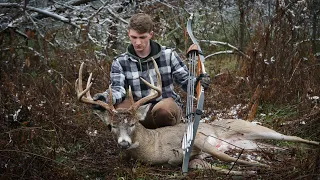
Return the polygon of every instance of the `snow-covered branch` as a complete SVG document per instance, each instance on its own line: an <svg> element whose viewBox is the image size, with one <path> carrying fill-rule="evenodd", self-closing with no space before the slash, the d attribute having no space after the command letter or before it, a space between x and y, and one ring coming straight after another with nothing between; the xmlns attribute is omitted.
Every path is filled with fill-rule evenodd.
<svg viewBox="0 0 320 180"><path fill-rule="evenodd" d="M243 56L249 59L250 59L250 57L236 47L228 43L224 42L216 41L204 40L200 40L200 42L202 42L209 43L213 45L218 45L216 44L221 45L223 45L231 48L236 51Z"/></svg>
<svg viewBox="0 0 320 180"><path fill-rule="evenodd" d="M89 3L89 2L98 1L96 0L72 0L66 3L69 5L78 6L82 4Z"/></svg>
<svg viewBox="0 0 320 180"><path fill-rule="evenodd" d="M51 17L57 20L70 24L75 27L79 29L81 27L72 22L67 18L57 14L41 9L29 6L26 6L26 9L32 11L45 15L49 17ZM23 5L21 5L17 3L0 3L0 7L16 8L20 8L22 9L24 8Z"/></svg>
<svg viewBox="0 0 320 180"><path fill-rule="evenodd" d="M307 42L316 41L320 41L320 39L307 39L300 41L294 44L296 46L297 46L303 43Z"/></svg>
<svg viewBox="0 0 320 180"><path fill-rule="evenodd" d="M128 24L128 22L122 18L120 17L112 11L113 10L108 7L107 9L110 14L113 15L113 16L126 24Z"/></svg>
<svg viewBox="0 0 320 180"><path fill-rule="evenodd" d="M206 59L212 56L223 54L234 54L234 51L230 50L225 50L227 51L222 51L216 52L206 56L205 59Z"/></svg>

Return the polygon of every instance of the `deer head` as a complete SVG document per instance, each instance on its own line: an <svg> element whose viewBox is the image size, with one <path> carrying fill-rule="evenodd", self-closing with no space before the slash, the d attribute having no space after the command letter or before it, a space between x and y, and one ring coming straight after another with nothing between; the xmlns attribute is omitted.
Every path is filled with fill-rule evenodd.
<svg viewBox="0 0 320 180"><path fill-rule="evenodd" d="M135 131L136 125L139 121L144 120L145 117L150 107L150 104L143 105L151 100L158 98L162 93L162 85L160 73L157 65L154 59L152 58L155 69L157 77L157 86L155 86L150 76L151 83L140 77L140 78L147 86L151 88L149 95L141 99L134 103L130 85L128 91L128 97L125 101L129 101L129 107L123 108L115 108L112 103L112 95L111 84L109 87L109 104L98 100L94 101L90 93L90 89L92 85L91 79L92 77L92 73L90 73L85 90L83 90L82 85L82 75L83 67L84 63L81 64L79 71L79 76L75 83L75 88L77 93L77 97L79 101L87 104L93 104L98 105L104 108L104 110L95 110L95 114L97 114L103 122L105 122L110 128L112 132L116 135L119 146L124 149L133 148L136 144L132 142L132 135Z"/></svg>

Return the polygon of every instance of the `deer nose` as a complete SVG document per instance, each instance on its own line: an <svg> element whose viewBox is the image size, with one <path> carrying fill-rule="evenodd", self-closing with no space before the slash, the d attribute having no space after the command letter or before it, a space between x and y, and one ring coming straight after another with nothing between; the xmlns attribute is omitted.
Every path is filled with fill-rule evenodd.
<svg viewBox="0 0 320 180"><path fill-rule="evenodd" d="M126 149L130 147L132 145L127 141L124 140L119 143L119 144L122 149Z"/></svg>

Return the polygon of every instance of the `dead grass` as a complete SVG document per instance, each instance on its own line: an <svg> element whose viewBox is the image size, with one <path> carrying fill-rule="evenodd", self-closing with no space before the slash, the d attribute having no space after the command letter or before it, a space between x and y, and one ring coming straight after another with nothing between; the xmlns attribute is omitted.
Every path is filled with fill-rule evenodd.
<svg viewBox="0 0 320 180"><path fill-rule="evenodd" d="M53 57L42 59L36 56L30 56L30 52L17 50L9 39L2 39L10 50L0 52L0 67L1 71L0 82L0 120L0 179L7 179L231 179L242 178L223 175L212 171L191 170L187 176L182 176L180 168L153 166L125 158L125 152L120 151L107 127L92 114L90 107L77 102L75 94L74 85L80 62L85 61L86 65L85 74L86 78L92 71L94 75L94 86L91 94L104 91L109 81L110 57L103 59L97 59L92 54L94 46L87 44L74 51L70 50L66 51L62 50L50 52ZM269 126L286 134L297 135L309 139L320 141L320 115L319 108L305 97L307 92L306 88L311 87L313 95L319 95L319 70L318 65L299 61L302 56L294 57L292 67L298 67L292 70L284 80L274 76L274 68L265 67L258 63L249 61L243 66L243 72L225 71L218 68L221 74L212 78L213 82L210 87L205 93L205 116L230 118L235 115L240 118L245 118L250 108L246 107L257 85L261 81L265 87L262 94L259 98L259 106L275 103L280 108L284 108L289 104L296 107L297 114L283 119L275 117L273 122ZM264 158L274 165L267 169L259 169L258 174L244 179L314 179L319 178L319 148L298 145L294 143L289 150L281 153L261 153ZM234 67L234 62L226 60L220 62L219 66L227 68ZM228 114L229 110L238 104L243 106L233 115ZM249 74L250 82L240 76L244 71ZM229 164L212 160L223 167L230 168ZM236 165L234 169L253 169L250 167L240 166ZM185 93L178 91L184 97ZM213 64L216 69L218 64ZM264 76L264 81L259 80ZM248 66L253 62L254 66ZM302 86L298 83L304 82ZM283 126L285 122L289 124Z"/></svg>

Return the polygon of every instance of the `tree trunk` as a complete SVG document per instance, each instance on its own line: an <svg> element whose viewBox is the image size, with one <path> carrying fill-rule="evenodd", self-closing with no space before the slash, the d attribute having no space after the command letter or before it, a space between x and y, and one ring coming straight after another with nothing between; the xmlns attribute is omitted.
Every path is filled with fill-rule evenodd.
<svg viewBox="0 0 320 180"><path fill-rule="evenodd" d="M242 53L244 48L243 46L244 46L245 24L245 19L244 4L244 0L238 0L239 12L240 12L239 27L239 49ZM240 69L242 68L241 61L242 57L239 53L238 58L237 68Z"/></svg>
<svg viewBox="0 0 320 180"><path fill-rule="evenodd" d="M245 20L244 5L244 4L243 0L239 0L238 3L239 1L239 10L240 14L239 25L239 48L242 52L243 50L244 38Z"/></svg>
<svg viewBox="0 0 320 180"><path fill-rule="evenodd" d="M313 54L317 53L316 50L316 43L317 27L317 13L318 15L317 9L318 5L316 1L318 0L313 0L312 3L311 8L312 8L311 12L312 10L312 38L311 36L312 44L312 48Z"/></svg>

